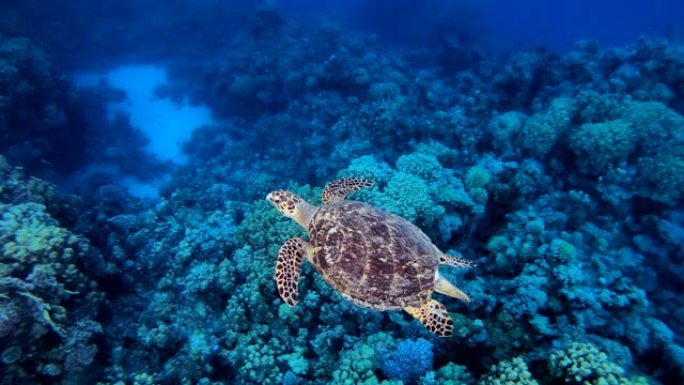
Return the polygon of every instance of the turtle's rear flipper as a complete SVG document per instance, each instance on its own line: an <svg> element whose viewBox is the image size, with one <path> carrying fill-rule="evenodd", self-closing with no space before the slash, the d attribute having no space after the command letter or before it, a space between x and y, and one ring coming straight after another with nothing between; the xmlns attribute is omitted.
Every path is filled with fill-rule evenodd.
<svg viewBox="0 0 684 385"><path fill-rule="evenodd" d="M452 334L453 326L453 322L448 314L445 306L434 299L431 299L419 307L405 307L404 310L406 311L419 321L431 332L440 337L450 337Z"/></svg>
<svg viewBox="0 0 684 385"><path fill-rule="evenodd" d="M346 196L363 188L373 187L374 181L368 179L354 178L343 178L329 183L325 186L322 197L324 204L328 204L330 203L344 200Z"/></svg>
<svg viewBox="0 0 684 385"><path fill-rule="evenodd" d="M295 306L298 300L298 281L300 273L301 264L305 255L309 243L298 237L294 237L285 242L279 251L275 272L275 277L279 293L282 299L290 306Z"/></svg>
<svg viewBox="0 0 684 385"><path fill-rule="evenodd" d="M462 291L450 282L443 276L437 271L434 283L434 290L439 293L455 298L459 299L465 302L469 302L470 300L469 296Z"/></svg>
<svg viewBox="0 0 684 385"><path fill-rule="evenodd" d="M440 256L440 264L442 264L462 268L472 268L478 265L467 259L463 258L459 255L458 257L444 254Z"/></svg>

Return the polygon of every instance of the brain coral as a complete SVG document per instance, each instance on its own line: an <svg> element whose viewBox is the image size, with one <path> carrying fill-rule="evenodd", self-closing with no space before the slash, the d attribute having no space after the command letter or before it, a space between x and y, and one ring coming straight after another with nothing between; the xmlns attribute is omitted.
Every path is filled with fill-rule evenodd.
<svg viewBox="0 0 684 385"><path fill-rule="evenodd" d="M628 102L623 105L622 119L632 124L638 136L639 143L642 149L644 155L651 155L674 144L681 145L684 138L684 118L661 103L657 102Z"/></svg>
<svg viewBox="0 0 684 385"><path fill-rule="evenodd" d="M630 123L620 120L607 121L609 122L583 124L570 135L570 147L576 155L578 165L583 172L591 174L603 174L611 168L626 160L635 149L637 136Z"/></svg>
<svg viewBox="0 0 684 385"><path fill-rule="evenodd" d="M549 358L549 365L552 376L564 380L565 383L572 384L592 385L597 384L616 385L647 384L646 380L641 377L630 377L625 375L625 370L620 366L609 360L608 356L591 343L586 343L574 342L567 349L555 351Z"/></svg>
<svg viewBox="0 0 684 385"><path fill-rule="evenodd" d="M684 197L684 154L669 154L665 153L650 157L645 157L639 160L639 169L640 169L638 181L642 190L641 194L666 204L674 205Z"/></svg>
<svg viewBox="0 0 684 385"><path fill-rule="evenodd" d="M5 380L20 382L27 374L18 368L42 367L45 373L53 377L61 375L62 367L67 371L81 370L92 363L93 356L97 351L96 346L88 343L91 336L98 331L99 325L87 319L94 316L97 311L97 304L103 297L97 292L95 282L82 273L78 266L94 252L85 240L60 227L57 222L46 211L42 204L28 202L17 204L0 204L0 240L2 244L0 259L0 309L4 312L0 319L0 332L3 338L4 351L3 358L17 364L5 373ZM95 325L92 333L83 333L85 325Z"/></svg>
<svg viewBox="0 0 684 385"><path fill-rule="evenodd" d="M552 101L550 106L546 111L532 115L523 127L518 138L520 146L534 155L542 157L547 154L556 143L561 134L569 127L574 113L574 106L572 100L567 98L559 98Z"/></svg>
<svg viewBox="0 0 684 385"><path fill-rule="evenodd" d="M478 385L538 385L538 382L534 379L529 371L526 363L521 357L517 357L509 361L503 361L492 367L490 373L482 376L478 382Z"/></svg>

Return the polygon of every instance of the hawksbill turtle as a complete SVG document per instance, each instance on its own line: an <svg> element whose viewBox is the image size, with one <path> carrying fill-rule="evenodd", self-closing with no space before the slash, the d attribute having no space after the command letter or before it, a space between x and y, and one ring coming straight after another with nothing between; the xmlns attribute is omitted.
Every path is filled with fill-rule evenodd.
<svg viewBox="0 0 684 385"><path fill-rule="evenodd" d="M301 264L305 258L312 264L330 286L348 300L360 306L382 311L403 309L415 318L431 332L442 337L451 336L453 323L444 305L431 297L433 291L468 302L470 298L439 273L438 265L447 265L463 268L469 268L475 266L471 261L442 253L419 228L407 220L364 203L344 199L350 194L360 189L374 186L373 180L353 178L343 178L327 184L323 192L321 207L314 206L289 191L277 190L268 194L267 198L283 215L292 219L309 232L308 242L298 236L287 240L279 250L276 264L275 277L280 296L288 306L296 306L298 299L298 282Z"/></svg>

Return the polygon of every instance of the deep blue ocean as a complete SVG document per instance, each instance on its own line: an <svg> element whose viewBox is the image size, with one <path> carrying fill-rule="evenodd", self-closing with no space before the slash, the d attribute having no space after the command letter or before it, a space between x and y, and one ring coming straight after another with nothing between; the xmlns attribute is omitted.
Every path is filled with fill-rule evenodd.
<svg viewBox="0 0 684 385"><path fill-rule="evenodd" d="M684 379L684 4L681 0L621 1L384 0L254 1L218 0L3 0L0 17L0 383L82 385L299 385L683 385Z"/></svg>

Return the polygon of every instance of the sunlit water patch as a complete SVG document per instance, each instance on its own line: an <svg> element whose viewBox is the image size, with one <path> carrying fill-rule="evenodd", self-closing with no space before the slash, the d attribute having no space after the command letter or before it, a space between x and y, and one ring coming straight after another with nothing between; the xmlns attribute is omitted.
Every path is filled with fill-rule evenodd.
<svg viewBox="0 0 684 385"><path fill-rule="evenodd" d="M186 160L182 150L182 143L190 139L194 129L212 122L210 109L204 106L191 106L185 103L180 104L165 98L160 98L155 95L155 89L165 84L167 80L166 70L162 67L151 65L125 65L104 73L81 73L74 75L74 83L80 87L93 87L104 81L111 87L122 90L126 93L126 101L108 104L108 114L110 119L122 112L129 116L131 125L141 131L149 140L144 150L162 160L182 165ZM151 183L137 181L134 176L120 175L119 182L128 188L131 193L138 196L156 196L159 184L163 183L165 176L160 176L157 181Z"/></svg>

